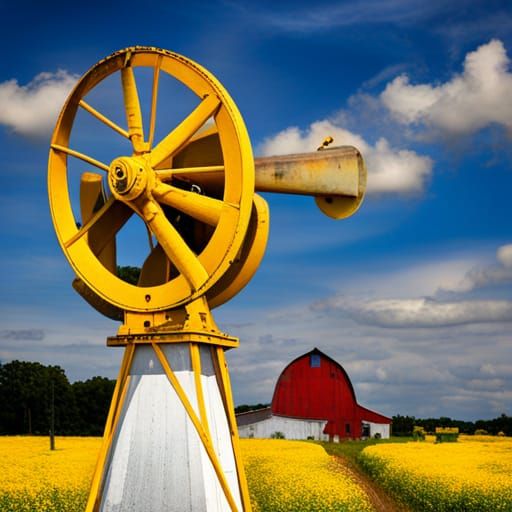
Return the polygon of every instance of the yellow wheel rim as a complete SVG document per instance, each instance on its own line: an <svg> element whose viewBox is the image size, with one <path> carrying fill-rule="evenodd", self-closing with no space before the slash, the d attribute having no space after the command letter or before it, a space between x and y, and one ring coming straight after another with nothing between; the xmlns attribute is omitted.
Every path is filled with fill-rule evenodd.
<svg viewBox="0 0 512 512"><path fill-rule="evenodd" d="M249 138L242 118L235 104L221 84L206 70L192 61L172 52L148 47L133 47L115 53L98 63L82 77L66 101L53 134L48 167L48 183L51 214L59 242L73 269L92 291L113 305L127 311L153 311L169 309L186 303L207 292L226 273L242 246L251 216L254 188L254 165ZM143 218L165 250L176 270L175 275L166 282L155 286L138 286L127 283L105 267L91 248L87 240L91 225L110 222L109 217L122 201ZM206 119L212 118L220 140L223 163L214 170L223 174L223 197L211 198L188 191L180 191L168 183L174 175L172 165L164 170L165 164L194 138ZM84 153L77 152L68 144L79 107L131 140L133 153L127 156L112 154L111 162L98 162ZM70 195L70 180L77 179L68 168L68 158L77 158L105 172L113 194L85 225L78 228ZM180 81L198 97L199 106L161 141L153 145L155 112L159 75L162 71ZM120 74L128 129L117 126L84 101L84 97L101 82L115 73ZM176 228L162 215L162 205L170 206L210 225L212 232L201 251L195 254ZM144 136L133 68L148 67L154 70L149 136ZM211 169L196 168L193 172L211 172Z"/></svg>

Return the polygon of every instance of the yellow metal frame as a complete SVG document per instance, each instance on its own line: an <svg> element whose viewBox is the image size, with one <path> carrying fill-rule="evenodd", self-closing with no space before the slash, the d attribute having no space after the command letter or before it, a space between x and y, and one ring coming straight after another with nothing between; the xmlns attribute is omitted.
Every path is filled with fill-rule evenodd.
<svg viewBox="0 0 512 512"><path fill-rule="evenodd" d="M100 506L106 470L130 383L130 371L137 345L150 345L195 429L207 455L231 510L238 509L212 440L202 383L200 344L209 348L229 428L243 512L252 511L241 455L231 387L224 350L238 346L238 340L220 332L209 310L229 300L247 284L260 264L267 242L269 223L268 205L255 192L254 162L250 142L242 117L226 90L207 70L183 56L154 47L132 47L115 53L98 63L81 78L64 105L52 137L48 168L48 184L51 214L59 242L77 277L73 286L94 307L111 318L124 319L117 336L107 339L108 346L125 346L124 355L106 423L103 440L93 478L86 512L97 512ZM363 199L366 183L366 170L361 156L355 148L325 149L332 137L322 143L320 155L297 155L259 159L259 190L289 193L313 193L321 210L332 218L343 218L355 212ZM70 147L73 124L80 108L131 143L131 155L114 155L108 164ZM115 236L133 213L140 216L148 229L151 251L143 266L138 285L129 284L117 277ZM155 125L161 72L179 80L197 96L198 103L191 113L155 145ZM84 100L87 94L113 73L119 73L127 127L121 127ZM197 411L193 407L161 348L161 343L188 343L196 393ZM68 157L80 160L106 174L86 172L80 177L82 226L78 226L73 212L69 190ZM164 206L169 206L204 225L198 232L203 238L200 253L196 254L184 236L165 214ZM152 68L153 74L148 132L146 137L134 70L139 67ZM173 177L208 191L207 195L173 185ZM335 172L343 167L349 173L338 177L338 189L333 191L333 160ZM102 187L103 180L108 183L110 194L106 194ZM214 126L204 127L211 118ZM153 247L153 235L159 243Z"/></svg>
<svg viewBox="0 0 512 512"><path fill-rule="evenodd" d="M229 375L224 355L224 348L220 346L210 346L216 377L219 387L229 427L234 458L237 469L238 479L242 509L238 508L215 450L210 431L208 418L205 406L203 389L201 377L200 343L189 343L189 348L196 391L199 415L194 409L187 395L180 384L159 344L154 341L150 343L172 387L176 393L193 425L211 463L220 485L232 512L252 512L250 498L243 463L241 456ZM130 370L136 348L136 344L128 344L125 349L120 371L116 384L104 432L103 440L92 481L90 493L85 512L98 512L100 506L107 463L111 452L113 439L116 431L130 382Z"/></svg>

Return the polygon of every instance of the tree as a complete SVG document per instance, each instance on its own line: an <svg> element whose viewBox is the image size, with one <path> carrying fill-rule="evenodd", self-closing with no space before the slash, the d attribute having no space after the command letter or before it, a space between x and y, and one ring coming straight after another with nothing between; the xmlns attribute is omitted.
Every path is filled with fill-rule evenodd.
<svg viewBox="0 0 512 512"><path fill-rule="evenodd" d="M126 266L117 266L117 273L119 278L131 284L137 285L138 281L140 275L141 269L140 267Z"/></svg>
<svg viewBox="0 0 512 512"><path fill-rule="evenodd" d="M258 403L259 404L249 405L245 404L235 407L235 413L237 414L265 408L270 406L270 404L266 404Z"/></svg>
<svg viewBox="0 0 512 512"><path fill-rule="evenodd" d="M412 435L414 426L417 424L414 416L402 416L399 414L392 417L392 429L393 435L401 436L405 436Z"/></svg>
<svg viewBox="0 0 512 512"><path fill-rule="evenodd" d="M105 423L113 393L115 385L115 381L107 378L97 376L83 382L79 381L72 384L73 393L78 407L78 414L79 418L78 425L78 430L81 435L102 435L104 430Z"/></svg>
<svg viewBox="0 0 512 512"><path fill-rule="evenodd" d="M47 434L49 430L52 381L55 392L55 423L56 431L61 434L71 433L76 419L76 407L69 383L63 369L58 366L47 366L34 362L24 362L16 360L0 366L0 433L7 434Z"/></svg>

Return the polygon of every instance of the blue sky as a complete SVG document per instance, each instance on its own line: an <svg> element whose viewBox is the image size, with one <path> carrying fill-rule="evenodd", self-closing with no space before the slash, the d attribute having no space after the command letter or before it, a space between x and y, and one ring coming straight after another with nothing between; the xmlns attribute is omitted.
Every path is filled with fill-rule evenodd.
<svg viewBox="0 0 512 512"><path fill-rule="evenodd" d="M335 144L355 144L368 163L368 195L356 216L337 223L321 215L310 198L265 195L271 210L271 234L265 258L256 276L240 295L213 313L221 327L241 339L241 348L228 354L236 403L269 401L279 372L293 358L317 346L347 368L360 402L381 412L476 419L512 412L512 234L510 230L512 174L510 139L512 135L512 8L508 2L461 1L454 3L393 0L349 2L145 2L90 2L78 5L56 2L0 2L4 51L0 73L0 144L3 159L0 198L3 279L0 291L0 360L34 360L63 366L72 380L117 373L121 351L104 347L105 340L118 326L92 310L70 287L73 276L54 235L47 202L46 171L49 141L56 116L72 84L94 63L118 49L137 44L167 48L192 58L217 76L233 97L244 117L256 155L314 150L326 134L335 137Z"/></svg>

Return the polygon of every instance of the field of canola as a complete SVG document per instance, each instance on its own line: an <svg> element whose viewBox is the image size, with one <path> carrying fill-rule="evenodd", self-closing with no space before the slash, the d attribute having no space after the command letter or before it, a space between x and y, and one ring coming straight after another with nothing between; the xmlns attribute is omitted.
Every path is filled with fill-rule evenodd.
<svg viewBox="0 0 512 512"><path fill-rule="evenodd" d="M49 447L49 439L45 437L0 437L0 490L0 512L83 512L87 499L89 486L102 438L65 437L56 439L57 450L50 452Z"/></svg>
<svg viewBox="0 0 512 512"><path fill-rule="evenodd" d="M376 445L365 448L359 457L359 461L370 475L399 500L409 505L414 511L461 512L512 511L512 439L486 436L460 436L457 443L412 442L403 444L386 444Z"/></svg>
<svg viewBox="0 0 512 512"><path fill-rule="evenodd" d="M434 444L430 442L380 444L366 448L360 455L360 461L371 475L399 499L409 504L416 511L463 512L512 511L512 439L508 438L461 436L459 443ZM342 511L365 512L371 509L364 492L348 477L334 459L326 454L321 446L311 443L281 440L242 440L242 450L255 512L308 511ZM90 480L101 441L99 438L57 438L57 450L51 453L48 447L48 438L26 437L0 437L0 512L84 512Z"/></svg>
<svg viewBox="0 0 512 512"><path fill-rule="evenodd" d="M242 439L243 454L254 512L315 512L332 511L369 512L373 510L364 492L345 472L332 456L328 455L320 445L298 441Z"/></svg>
<svg viewBox="0 0 512 512"><path fill-rule="evenodd" d="M322 447L309 443L278 440L241 440L254 512L309 511L337 511L364 512L372 510L362 490L345 475L334 459L326 454ZM57 451L49 451L48 438L32 437L0 437L0 508L1 512L84 512L88 491L101 438L56 438Z"/></svg>

